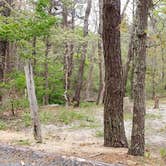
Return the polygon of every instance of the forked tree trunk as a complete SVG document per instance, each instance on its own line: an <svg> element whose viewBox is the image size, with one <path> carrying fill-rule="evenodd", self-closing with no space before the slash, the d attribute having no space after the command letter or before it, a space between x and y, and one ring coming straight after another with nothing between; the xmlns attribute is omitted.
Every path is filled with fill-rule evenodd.
<svg viewBox="0 0 166 166"><path fill-rule="evenodd" d="M26 81L28 96L31 112L31 114L33 125L33 132L35 140L39 143L43 142L42 141L41 128L40 119L39 121L38 106L36 97L35 88L33 74L32 66L30 62L28 62L24 68L25 71Z"/></svg>
<svg viewBox="0 0 166 166"><path fill-rule="evenodd" d="M147 0L138 0L137 2L136 17L136 34L135 47L136 45L135 52L135 62L134 81L134 97L133 118L133 124L132 128L131 145L129 150L129 154L138 156L142 156L144 155L145 137L144 138L145 130L145 114L146 110L145 101L145 85L146 65L146 43L147 37L148 17L148 13L150 6L150 2L152 3L151 1Z"/></svg>
<svg viewBox="0 0 166 166"><path fill-rule="evenodd" d="M85 42L82 47L81 61L80 64L79 68L77 82L78 80L77 84L74 97L73 98L74 105L75 107L79 107L80 103L80 98L81 92L83 81L84 69L86 57L87 49L87 43ZM85 13L84 22L83 35L85 38L88 34L89 21L89 17L91 10L92 0L88 0L87 5L87 7Z"/></svg>
<svg viewBox="0 0 166 166"><path fill-rule="evenodd" d="M127 141L125 134L124 124L123 111L123 77L122 73L123 73L121 57L120 36L120 26L121 22L120 7L120 0L116 0L112 1L108 0L104 0L103 3L103 45L104 49L105 69L105 83L104 116L104 145L110 147L126 147L128 146Z"/></svg>

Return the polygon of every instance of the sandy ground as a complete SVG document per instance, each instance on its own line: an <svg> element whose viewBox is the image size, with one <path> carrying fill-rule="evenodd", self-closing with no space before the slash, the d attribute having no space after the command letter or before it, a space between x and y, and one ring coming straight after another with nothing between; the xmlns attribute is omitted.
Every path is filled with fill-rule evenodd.
<svg viewBox="0 0 166 166"><path fill-rule="evenodd" d="M132 166L136 165L141 166L145 165L150 166L165 166L166 164L161 160L159 152L161 148L166 148L166 104L160 106L160 110L155 110L149 109L147 110L146 129L146 149L148 156L143 158L144 157L135 157L127 155L127 149L121 149L109 148L103 147L103 138L95 135L96 131L100 129L102 130L102 116L103 114L102 109L96 110L97 113L95 115L101 124L101 127L97 128L73 128L74 124L57 126L52 124L46 125L42 125L43 137L43 144L36 144L32 137L32 133L30 128L27 128L22 131L13 131L9 130L5 131L0 131L0 142L5 144L18 145L19 140L27 140L31 144L27 145L27 146L34 150L38 150L47 152L56 153L63 155L79 157L88 159L93 160L103 161L109 163L118 163L127 165ZM127 119L125 122L125 126L126 132L128 139L130 139L131 129L131 119Z"/></svg>

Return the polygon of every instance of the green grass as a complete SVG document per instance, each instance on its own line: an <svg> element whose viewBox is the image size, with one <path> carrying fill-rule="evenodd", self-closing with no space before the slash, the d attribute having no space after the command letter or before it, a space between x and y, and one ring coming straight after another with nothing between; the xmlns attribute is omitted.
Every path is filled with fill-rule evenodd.
<svg viewBox="0 0 166 166"><path fill-rule="evenodd" d="M165 148L161 148L160 151L160 155L162 158L166 158L166 149Z"/></svg>
<svg viewBox="0 0 166 166"><path fill-rule="evenodd" d="M25 127L27 127L31 126L32 122L30 112L24 112L22 116L22 120L24 124Z"/></svg>
<svg viewBox="0 0 166 166"><path fill-rule="evenodd" d="M0 120L0 130L5 130L7 127L6 123Z"/></svg>
<svg viewBox="0 0 166 166"><path fill-rule="evenodd" d="M80 104L80 108L87 108L88 106L88 108L96 106L96 103L94 102L81 102Z"/></svg>
<svg viewBox="0 0 166 166"><path fill-rule="evenodd" d="M50 112L40 112L40 119L41 123L47 124L51 122L53 122L53 120L55 120L54 114Z"/></svg>
<svg viewBox="0 0 166 166"><path fill-rule="evenodd" d="M20 140L16 141L16 144L19 145L26 146L30 146L31 144L29 140L27 139L25 140Z"/></svg>
<svg viewBox="0 0 166 166"><path fill-rule="evenodd" d="M104 137L104 131L102 130L96 130L95 135L97 137Z"/></svg>
<svg viewBox="0 0 166 166"><path fill-rule="evenodd" d="M92 122L95 120L91 117L90 117L83 112L70 110L60 110L57 115L56 117L57 121L61 122L65 124L66 124L66 125L78 120L80 121L83 120L90 122Z"/></svg>
<svg viewBox="0 0 166 166"><path fill-rule="evenodd" d="M152 120L161 119L163 117L161 115L153 114L146 114L145 118L148 119Z"/></svg>

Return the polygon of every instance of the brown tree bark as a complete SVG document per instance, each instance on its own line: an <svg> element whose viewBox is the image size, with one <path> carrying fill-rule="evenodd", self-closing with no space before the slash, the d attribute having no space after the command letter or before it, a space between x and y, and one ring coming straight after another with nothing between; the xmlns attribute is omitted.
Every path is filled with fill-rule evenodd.
<svg viewBox="0 0 166 166"><path fill-rule="evenodd" d="M125 134L124 124L123 111L123 73L121 57L120 34L121 15L120 14L120 0L114 0L112 1L108 0L104 0L103 3L103 45L104 49L105 69L105 87L104 114L104 145L110 147L126 147L128 146L127 141Z"/></svg>
<svg viewBox="0 0 166 166"><path fill-rule="evenodd" d="M144 137L145 131L145 114L146 110L145 101L145 85L146 65L146 43L147 37L148 17L148 13L150 6L152 2L148 0L138 0L137 2L136 17L136 34L135 47L136 45L135 52L135 62L134 81L134 97L133 118L133 123L131 141L131 145L128 153L132 155L144 156L145 139Z"/></svg>
<svg viewBox="0 0 166 166"><path fill-rule="evenodd" d="M78 80L76 88L74 97L73 98L73 102L75 107L79 107L80 103L80 98L81 92L83 81L84 68L85 64L87 49L87 43L84 43L82 47L82 52L81 57L80 64L78 72L78 76L77 80ZM92 0L88 0L87 4L87 8L86 8L84 20L83 35L85 38L88 35L89 17L91 10Z"/></svg>

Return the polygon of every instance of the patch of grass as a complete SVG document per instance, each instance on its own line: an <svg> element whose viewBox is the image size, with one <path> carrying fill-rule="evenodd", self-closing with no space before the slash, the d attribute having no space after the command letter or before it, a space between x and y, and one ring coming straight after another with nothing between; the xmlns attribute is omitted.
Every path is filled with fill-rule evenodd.
<svg viewBox="0 0 166 166"><path fill-rule="evenodd" d="M69 129L76 129L85 128L94 129L100 127L100 125L96 122L92 122L82 121L77 125L76 125Z"/></svg>
<svg viewBox="0 0 166 166"><path fill-rule="evenodd" d="M17 145L30 146L31 144L29 140L27 139L25 140L20 140L16 141L16 143Z"/></svg>
<svg viewBox="0 0 166 166"><path fill-rule="evenodd" d="M162 158L166 158L166 149L165 148L161 148L160 151L160 155Z"/></svg>
<svg viewBox="0 0 166 166"><path fill-rule="evenodd" d="M147 106L152 107L154 106L154 100L147 100L146 103Z"/></svg>
<svg viewBox="0 0 166 166"><path fill-rule="evenodd" d="M0 120L0 130L5 130L7 127L6 123Z"/></svg>
<svg viewBox="0 0 166 166"><path fill-rule="evenodd" d="M45 123L46 124L53 121L55 117L54 117L53 113L49 112L40 112L40 117L41 123Z"/></svg>
<svg viewBox="0 0 166 166"><path fill-rule="evenodd" d="M83 108L92 107L96 106L96 103L94 102L82 102L81 104L80 102L80 107Z"/></svg>
<svg viewBox="0 0 166 166"><path fill-rule="evenodd" d="M70 110L63 110L59 111L56 117L57 121L61 122L65 124L66 124L66 125L78 120L80 121L83 120L89 122L93 122L95 121L94 118L89 116L83 112Z"/></svg>
<svg viewBox="0 0 166 166"><path fill-rule="evenodd" d="M32 122L30 112L24 112L22 116L23 124L24 122L25 127L31 126Z"/></svg>
<svg viewBox="0 0 166 166"><path fill-rule="evenodd" d="M153 120L157 119L161 119L163 117L161 115L153 114L146 114L145 118L148 119Z"/></svg>
<svg viewBox="0 0 166 166"><path fill-rule="evenodd" d="M104 131L102 130L96 130L95 134L97 138L98 137L104 137Z"/></svg>

